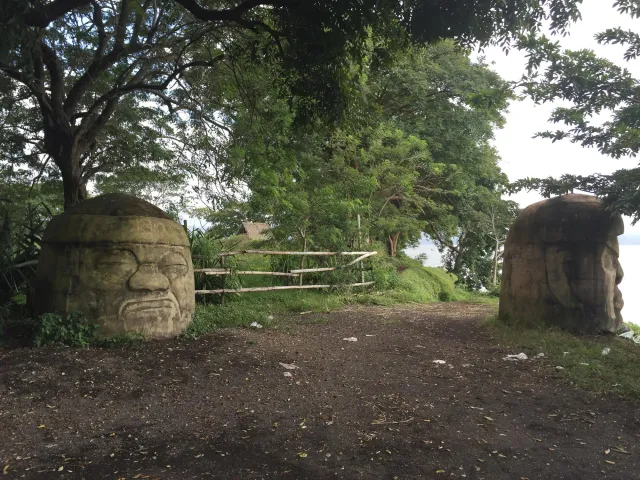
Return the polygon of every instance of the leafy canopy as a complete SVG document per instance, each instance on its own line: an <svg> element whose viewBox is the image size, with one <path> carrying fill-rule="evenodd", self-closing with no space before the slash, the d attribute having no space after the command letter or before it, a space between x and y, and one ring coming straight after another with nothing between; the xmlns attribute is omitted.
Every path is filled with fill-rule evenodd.
<svg viewBox="0 0 640 480"><path fill-rule="evenodd" d="M145 168L152 172L157 162L163 168L190 163L195 155L216 155L216 145L228 132L228 123L216 115L216 106L225 103L227 87L237 79L237 62L273 65L282 92L287 95L298 119L321 117L337 120L346 110L352 93L359 87L363 65L386 66L395 52L413 42L424 44L443 38L454 38L461 44L494 41L506 46L519 34L536 32L546 20L560 33L579 16L577 0L512 0L453 0L439 3L429 0L333 0L327 1L263 0L226 1L222 0L5 0L0 8L0 69L2 86L0 100L2 166L18 167L63 181L65 206L86 198L86 184L98 174ZM212 101L203 98L201 85L205 76L220 80Z"/></svg>
<svg viewBox="0 0 640 480"><path fill-rule="evenodd" d="M636 62L640 49L640 33L613 27L596 34L595 39L601 44L615 44L625 46L625 51L619 63L598 56L591 50L562 50L558 42L546 37L532 35L523 37L518 46L528 51L528 73L521 79L524 90L535 102L542 103L562 100L567 102L568 106L555 107L549 122L562 126L554 130L542 132L537 135L554 141L567 140L598 151L615 159L627 156L636 156L640 150L640 83L625 66L625 62ZM593 174L588 176L564 175L557 179L526 178L511 185L511 191L526 189L539 191L546 197L570 192L574 189L593 193L602 198L605 204L621 213L632 216L635 222L640 220L640 169L619 170L610 175ZM617 0L614 5L620 12L635 18L640 17L640 3L636 0Z"/></svg>

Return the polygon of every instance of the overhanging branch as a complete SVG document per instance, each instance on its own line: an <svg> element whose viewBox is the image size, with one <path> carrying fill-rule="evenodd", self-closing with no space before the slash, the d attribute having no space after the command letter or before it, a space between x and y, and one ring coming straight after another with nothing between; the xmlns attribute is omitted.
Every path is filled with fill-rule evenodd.
<svg viewBox="0 0 640 480"><path fill-rule="evenodd" d="M41 28L45 28L52 22L73 10L83 6L89 5L90 0L54 0L53 2L43 5L39 2L24 15L24 21L26 25Z"/></svg>
<svg viewBox="0 0 640 480"><path fill-rule="evenodd" d="M253 9L260 6L278 6L296 3L295 1L289 0L245 0L233 8L224 10L208 9L200 6L196 0L174 0L180 4L198 19L208 21L228 21L238 23L243 23L242 16Z"/></svg>

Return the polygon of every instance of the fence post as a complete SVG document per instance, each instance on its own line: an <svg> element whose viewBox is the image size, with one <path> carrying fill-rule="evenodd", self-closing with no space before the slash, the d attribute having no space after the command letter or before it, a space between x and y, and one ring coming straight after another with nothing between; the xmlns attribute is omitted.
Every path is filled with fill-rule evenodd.
<svg viewBox="0 0 640 480"><path fill-rule="evenodd" d="M307 251L306 250L307 242L307 238L305 233L303 244L303 252ZM304 269L304 263L305 257L304 254L301 258L300 265L300 269ZM303 275L301 272L299 275L299 285L302 286L303 284Z"/></svg>
<svg viewBox="0 0 640 480"><path fill-rule="evenodd" d="M189 232L188 231L187 219L183 220L183 227L185 231L188 235Z"/></svg>
<svg viewBox="0 0 640 480"><path fill-rule="evenodd" d="M224 304L224 292L226 285L226 276L228 275L223 275L222 278L222 289L223 291L220 295L220 305ZM222 268L225 269L225 257L223 256L218 258L220 258L220 263Z"/></svg>
<svg viewBox="0 0 640 480"><path fill-rule="evenodd" d="M358 238L358 250L362 251L361 250L362 246L361 245L362 242L361 237L361 219L360 214L357 214L357 218ZM361 278L361 282L363 283L365 282L365 278L363 261L361 259L360 264Z"/></svg>

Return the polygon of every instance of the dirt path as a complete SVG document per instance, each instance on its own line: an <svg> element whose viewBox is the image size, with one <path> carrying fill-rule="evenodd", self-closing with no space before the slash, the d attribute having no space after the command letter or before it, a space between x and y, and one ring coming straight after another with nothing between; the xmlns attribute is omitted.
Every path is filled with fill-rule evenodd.
<svg viewBox="0 0 640 480"><path fill-rule="evenodd" d="M456 303L409 307L358 307L331 314L298 316L285 324L285 331L228 330L194 341L156 342L137 349L85 350L0 350L0 463L5 478L166 479L228 478L233 479L284 478L405 479L430 478L507 479L640 479L640 450L636 406L611 398L599 399L569 387L556 377L553 369L534 361L516 365L500 359L510 351L496 346L476 322L488 313L487 307ZM621 446L631 454L603 451ZM301 367L287 371L279 362ZM358 342L342 340L354 336Z"/></svg>

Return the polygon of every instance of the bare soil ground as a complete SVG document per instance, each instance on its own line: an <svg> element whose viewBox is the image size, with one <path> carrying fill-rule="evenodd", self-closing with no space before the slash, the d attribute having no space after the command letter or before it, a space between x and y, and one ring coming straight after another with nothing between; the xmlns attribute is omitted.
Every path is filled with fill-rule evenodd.
<svg viewBox="0 0 640 480"><path fill-rule="evenodd" d="M640 451L637 406L613 397L598 398L563 383L552 366L535 360L517 364L501 360L510 351L497 345L477 323L491 312L491 306L446 303L421 306L389 307L355 307L331 314L296 315L282 321L278 330L227 329L195 341L175 340L115 349L29 349L0 351L0 478L59 479L259 479L263 478L322 479L326 478L367 479L469 478L475 479L640 479ZM280 362L300 367L288 371ZM357 343L342 339L357 336Z"/></svg>

